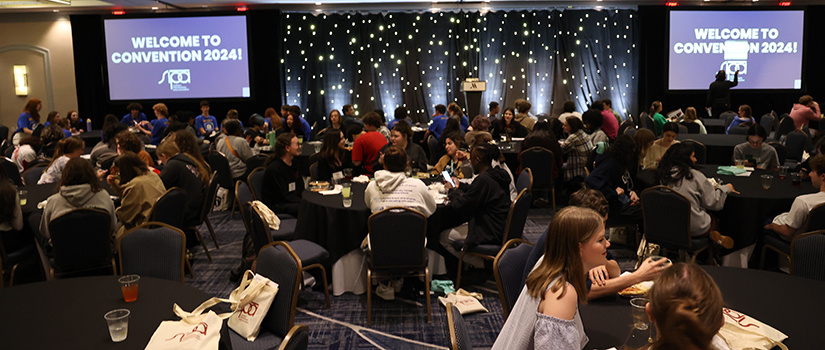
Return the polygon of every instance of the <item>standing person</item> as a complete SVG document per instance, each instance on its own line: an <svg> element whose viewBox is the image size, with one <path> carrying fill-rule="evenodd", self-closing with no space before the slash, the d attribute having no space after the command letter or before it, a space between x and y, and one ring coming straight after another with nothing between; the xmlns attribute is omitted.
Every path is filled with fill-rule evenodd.
<svg viewBox="0 0 825 350"><path fill-rule="evenodd" d="M381 150L378 158L373 163L373 170L379 170L384 169L383 162L383 156L389 147L394 146L405 151L405 157L409 163L408 166L411 170L416 168L422 171L427 170L427 157L422 147L412 142L413 131L410 125L405 121L396 123L391 132L391 142L384 146Z"/></svg>
<svg viewBox="0 0 825 350"><path fill-rule="evenodd" d="M779 164L778 155L774 147L764 142L767 137L767 132L760 124L753 124L748 130L746 142L738 145L734 147L733 160L746 160L746 166L772 170L778 169Z"/></svg>
<svg viewBox="0 0 825 350"><path fill-rule="evenodd" d="M649 112L650 116L653 120L654 124L654 132L657 137L662 135L662 128L667 121L667 119L660 113L663 109L662 102L658 101L654 101L651 105Z"/></svg>
<svg viewBox="0 0 825 350"><path fill-rule="evenodd" d="M513 108L505 108L502 118L497 121L493 126L492 136L494 140L500 140L500 136L505 136L509 139L515 137L525 137L529 133L526 128L515 120L515 114Z"/></svg>
<svg viewBox="0 0 825 350"><path fill-rule="evenodd" d="M164 103L159 103L152 106L156 119L138 126L139 130L150 137L150 143L157 146L163 138L165 129L168 127L168 109Z"/></svg>
<svg viewBox="0 0 825 350"><path fill-rule="evenodd" d="M127 105L126 109L130 112L128 114L124 115L120 122L125 125L130 126L136 125L143 121L146 121L147 119L146 115L142 111L142 105L136 102L132 102Z"/></svg>
<svg viewBox="0 0 825 350"><path fill-rule="evenodd" d="M738 85L738 77L739 69L735 72L733 82L726 81L726 75L724 70L719 70L715 77L715 81L710 84L707 96L706 105L706 109L713 118L719 118L721 114L730 108L730 88L734 87Z"/></svg>
<svg viewBox="0 0 825 350"><path fill-rule="evenodd" d="M489 121L491 125L495 124L499 119L498 115L500 111L500 107L498 102L492 101L489 105L489 111L488 115Z"/></svg>
<svg viewBox="0 0 825 350"><path fill-rule="evenodd" d="M304 188L304 184L299 173L297 165L292 160L301 153L301 145L295 135L291 133L286 133L278 136L276 142L273 146L274 154L267 159L265 166L263 193L263 202L275 213L284 213L298 217L298 208Z"/></svg>
<svg viewBox="0 0 825 350"><path fill-rule="evenodd" d="M445 105L439 104L435 106L435 111L432 117L431 123L426 133L425 132L424 140L427 140L430 134L434 135L436 138L440 137L445 126L448 117L444 114L448 111Z"/></svg>
<svg viewBox="0 0 825 350"><path fill-rule="evenodd" d="M39 112L42 108L42 104L40 100L33 97L32 99L28 100L23 110L19 116L17 122L18 127L14 133L13 142L14 145L19 144L19 141L26 136L29 136L33 134L35 128L40 121L40 117Z"/></svg>
<svg viewBox="0 0 825 350"><path fill-rule="evenodd" d="M381 127L382 123L379 115L373 111L364 116L363 120L366 132L358 137L353 144L352 157L353 165L357 167L363 165L367 174L371 175L375 172L372 166L382 147L387 144L386 138L380 133L376 131Z"/></svg>
<svg viewBox="0 0 825 350"><path fill-rule="evenodd" d="M515 102L515 108L517 112L514 118L516 121L526 128L528 132L532 131L535 123L534 119L528 115L529 111L532 107L531 103L523 99L517 99Z"/></svg>
<svg viewBox="0 0 825 350"><path fill-rule="evenodd" d="M564 181L569 182L575 179L579 186L587 174L587 161L589 153L593 149L593 145L583 129L584 127L582 121L578 118L566 118L563 122L563 129L569 135L567 139L562 142L562 153L567 155L567 163L564 173Z"/></svg>
<svg viewBox="0 0 825 350"><path fill-rule="evenodd" d="M679 127L675 122L668 122L663 127L662 137L654 142L650 147L645 150L645 155L643 162L642 169L655 169L669 147L674 144L679 143L676 139L678 137Z"/></svg>
<svg viewBox="0 0 825 350"><path fill-rule="evenodd" d="M209 114L210 106L209 102L205 100L200 102L200 107L202 114L195 118L195 128L197 132L198 137L202 138L209 136L213 132L218 130L218 126L217 121L215 117Z"/></svg>
<svg viewBox="0 0 825 350"><path fill-rule="evenodd" d="M64 168L66 164L70 159L80 157L83 153L85 145L83 141L77 137L69 137L71 138L59 140L55 149L53 160L46 170L43 173L37 183L40 184L45 184L57 182L61 177Z"/></svg>
<svg viewBox="0 0 825 350"><path fill-rule="evenodd" d="M792 110L789 115L793 119L794 123L795 129L799 130L810 121L815 121L819 120L821 115L819 105L810 95L805 95L799 98L799 103L794 103Z"/></svg>
<svg viewBox="0 0 825 350"><path fill-rule="evenodd" d="M817 155L811 159L810 164L811 169L809 174L812 182L813 187L819 189L816 193L801 195L796 198L791 207L790 211L778 215L764 228L772 230L779 234L784 240L789 241L794 237L802 233L807 216L814 207L825 202L825 155Z"/></svg>
<svg viewBox="0 0 825 350"><path fill-rule="evenodd" d="M216 148L218 151L225 155L229 163L232 176L234 180L243 180L247 172L246 161L254 155L252 150L247 142L242 135L240 123L234 119L227 119L223 121L223 134L218 137Z"/></svg>
<svg viewBox="0 0 825 350"><path fill-rule="evenodd" d="M609 244L605 238L604 224L600 215L592 209L571 206L564 208L556 214L550 224L544 250L544 257L538 265L529 275L518 299L492 349L532 349L533 347L551 349L583 349L589 340L584 331L577 305L587 303L587 295L586 280L588 271L607 263L605 256Z"/></svg>
<svg viewBox="0 0 825 350"><path fill-rule="evenodd" d="M576 111L576 105L574 101L568 100L563 103L563 113L559 116L559 120L562 122L569 117L575 117L581 120L582 118L582 114Z"/></svg>
<svg viewBox="0 0 825 350"><path fill-rule="evenodd" d="M67 117L70 123L70 131L74 134L83 133L85 125L82 119L80 119L77 111L72 110L67 113Z"/></svg>
<svg viewBox="0 0 825 350"><path fill-rule="evenodd" d="M746 126L749 126L757 123L752 116L752 111L750 106L746 105L741 105L738 110L738 116L733 119L731 123L726 130L726 134L730 134L732 129L737 127L743 124L750 124Z"/></svg>
<svg viewBox="0 0 825 350"><path fill-rule="evenodd" d="M142 224L150 219L151 211L157 199L165 193L166 189L160 177L154 172L149 170L145 163L136 154L127 151L115 159L114 163L120 170L119 176L107 175L107 181L121 197L121 204L115 212L121 225L116 235L116 239L128 230Z"/></svg>
<svg viewBox="0 0 825 350"><path fill-rule="evenodd" d="M698 124L699 128L699 134L707 134L707 131L701 120L697 117L697 113L695 108L691 106L686 108L684 115L684 119L682 123L687 126L688 124L693 123Z"/></svg>

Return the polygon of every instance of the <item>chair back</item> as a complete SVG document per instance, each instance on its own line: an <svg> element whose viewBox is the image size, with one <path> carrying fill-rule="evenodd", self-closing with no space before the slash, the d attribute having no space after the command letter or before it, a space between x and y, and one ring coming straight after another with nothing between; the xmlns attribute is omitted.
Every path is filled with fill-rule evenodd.
<svg viewBox="0 0 825 350"><path fill-rule="evenodd" d="M309 166L310 178L311 176L311 181L318 181L319 179L318 166L318 162L314 162Z"/></svg>
<svg viewBox="0 0 825 350"><path fill-rule="evenodd" d="M427 266L427 255L425 245L425 241L427 229L427 218L421 213L415 210L403 207L390 207L370 215L368 222L370 246L370 268L374 270L405 270L422 269Z"/></svg>
<svg viewBox="0 0 825 350"><path fill-rule="evenodd" d="M672 188L660 185L649 188L643 191L641 195L641 202L644 222L645 236L648 242L658 244L665 248L674 250L691 248L690 223L690 203L687 198Z"/></svg>
<svg viewBox="0 0 825 350"><path fill-rule="evenodd" d="M802 277L825 281L825 230L819 230L802 234L792 240L790 250L790 254L792 263L791 274Z"/></svg>
<svg viewBox="0 0 825 350"><path fill-rule="evenodd" d="M529 168L523 168L521 173L520 173L516 182L516 191L520 193L523 190L527 190L527 192L531 192L533 180L532 170L528 167Z"/></svg>
<svg viewBox="0 0 825 350"><path fill-rule="evenodd" d="M495 258L493 265L494 273L505 320L513 308L523 287L522 276L527 260L534 246L533 244L521 239L514 239L505 243Z"/></svg>
<svg viewBox="0 0 825 350"><path fill-rule="evenodd" d="M655 132L655 124L651 116L646 112L642 112L640 116L641 120L641 125L642 127L650 130Z"/></svg>
<svg viewBox="0 0 825 350"><path fill-rule="evenodd" d="M680 124L686 128L686 133L691 134L699 134L700 132L700 127L698 123L690 122L684 122L684 121Z"/></svg>
<svg viewBox="0 0 825 350"><path fill-rule="evenodd" d="M737 135L747 135L749 129L753 124L749 122L745 123L743 123L731 128L728 130L728 134Z"/></svg>
<svg viewBox="0 0 825 350"><path fill-rule="evenodd" d="M447 318L448 332L450 336L452 350L471 350L472 348L468 329L465 321L459 310L451 303L447 303Z"/></svg>
<svg viewBox="0 0 825 350"><path fill-rule="evenodd" d="M787 158L787 148L782 144L780 142L772 141L773 142L768 142L769 145L773 147L776 151L779 159L779 165L784 165L785 162Z"/></svg>
<svg viewBox="0 0 825 350"><path fill-rule="evenodd" d="M254 201L254 196L246 182L238 181L235 187L235 196L242 219L245 228L247 232L251 232L250 220L251 220L250 208L247 203Z"/></svg>
<svg viewBox="0 0 825 350"><path fill-rule="evenodd" d="M795 129L794 122L787 113L783 113L778 126L774 138L779 141L782 137Z"/></svg>
<svg viewBox="0 0 825 350"><path fill-rule="evenodd" d="M159 278L184 283L184 268L186 245L185 234L178 228L162 222L149 221L123 234L117 242L117 247L121 275L136 274L141 276Z"/></svg>
<svg viewBox="0 0 825 350"><path fill-rule="evenodd" d="M112 217L107 211L93 208L83 208L72 210L54 218L48 223L53 249L55 277L67 277L106 274L113 273L112 256Z"/></svg>
<svg viewBox="0 0 825 350"><path fill-rule="evenodd" d="M262 323L261 328L282 338L287 334L294 324L297 301L302 276L301 272L302 266L300 259L286 242L278 241L267 245L258 252L255 264L255 272L264 276L279 285L279 290Z"/></svg>
<svg viewBox="0 0 825 350"><path fill-rule="evenodd" d="M197 225L202 224L212 210L216 199L219 183L217 180L217 171L210 176L209 181L205 190L204 197L204 201L198 219ZM227 188L232 188L231 186Z"/></svg>
<svg viewBox="0 0 825 350"><path fill-rule="evenodd" d="M809 138L807 134L799 130L793 130L787 134L787 137L785 141L785 145L787 149L786 159L791 160L798 161L802 160L803 153L806 149L806 145L810 143Z"/></svg>
<svg viewBox="0 0 825 350"><path fill-rule="evenodd" d="M720 119L724 120L725 121L724 128L727 129L731 124L733 120L733 119L737 117L737 113L730 111L725 111L720 114Z"/></svg>
<svg viewBox="0 0 825 350"><path fill-rule="evenodd" d="M687 126L681 123L679 124L678 125L679 133L684 134L690 133L689 132ZM690 124L694 124L696 123L692 123Z"/></svg>
<svg viewBox="0 0 825 350"><path fill-rule="evenodd" d="M253 199L258 200L263 200L263 186L265 170L265 167L259 167L252 170L247 178L247 183L253 195Z"/></svg>
<svg viewBox="0 0 825 350"><path fill-rule="evenodd" d="M35 165L31 165L23 172L22 176L24 181L26 185L35 185L39 180L42 174L47 168L49 164L47 163L40 163Z"/></svg>
<svg viewBox="0 0 825 350"><path fill-rule="evenodd" d="M430 164L434 164L439 160L435 158L437 156L438 152L437 153L438 147L438 142L437 138L433 135L430 135L430 136L427 140L428 149L430 157Z"/></svg>
<svg viewBox="0 0 825 350"><path fill-rule="evenodd" d="M217 184L227 189L233 188L233 179L228 160L223 154L215 150L210 150L205 159L213 172L217 173Z"/></svg>
<svg viewBox="0 0 825 350"><path fill-rule="evenodd" d="M245 203L244 206L246 206L250 216L250 232L254 245L256 251L260 251L266 245L273 242L269 226L263 218L263 215L254 207L249 203Z"/></svg>
<svg viewBox="0 0 825 350"><path fill-rule="evenodd" d="M10 159L3 157L0 162L2 162L3 170L6 174L9 180L16 186L22 186L23 182L18 169L17 165Z"/></svg>
<svg viewBox="0 0 825 350"><path fill-rule="evenodd" d="M533 188L547 189L552 188L554 183L553 174L554 154L548 149L541 147L532 147L522 151L519 157L521 168L531 168L533 179Z"/></svg>
<svg viewBox="0 0 825 350"><path fill-rule="evenodd" d="M515 201L511 204L504 230L502 245L512 239L521 238L523 234L530 207L532 203L532 194L523 189L517 197Z"/></svg>
<svg viewBox="0 0 825 350"><path fill-rule="evenodd" d="M706 164L706 159L707 151L705 145L700 142L690 139L682 141L683 144L691 145L694 151L694 155L697 160L697 164Z"/></svg>
<svg viewBox="0 0 825 350"><path fill-rule="evenodd" d="M264 166L266 159L270 156L263 154L259 154L249 158L245 163L247 167L247 169L256 169L256 168Z"/></svg>
<svg viewBox="0 0 825 350"><path fill-rule="evenodd" d="M626 130L630 129L634 129L634 133L636 127L632 120L628 118L620 123L618 131L619 136L620 135L626 132Z"/></svg>
<svg viewBox="0 0 825 350"><path fill-rule="evenodd" d="M634 136L637 131L638 130L634 127L627 127L623 132L624 134L632 137L633 136Z"/></svg>
<svg viewBox="0 0 825 350"><path fill-rule="evenodd" d="M807 232L821 230L825 230L825 203L817 205L809 212L804 225L805 229L804 231Z"/></svg>
<svg viewBox="0 0 825 350"><path fill-rule="evenodd" d="M160 222L176 228L183 228L184 214L183 208L186 208L187 198L187 192L179 187L174 187L169 189L160 197L156 201L152 209L150 216L150 221Z"/></svg>
<svg viewBox="0 0 825 350"><path fill-rule="evenodd" d="M768 135L770 135L771 131L772 131L775 119L773 115L771 113L767 113L761 117L759 123L765 130Z"/></svg>

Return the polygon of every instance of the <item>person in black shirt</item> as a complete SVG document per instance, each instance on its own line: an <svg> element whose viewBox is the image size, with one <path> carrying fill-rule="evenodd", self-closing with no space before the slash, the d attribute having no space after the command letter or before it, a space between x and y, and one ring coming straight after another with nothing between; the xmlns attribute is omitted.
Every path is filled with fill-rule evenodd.
<svg viewBox="0 0 825 350"><path fill-rule="evenodd" d="M294 216L298 216L298 209L304 187L298 168L293 162L294 157L298 156L301 151L301 146L296 135L290 132L279 135L273 148L275 153L265 162L266 169L264 174L263 197L262 201L275 213L286 213Z"/></svg>
<svg viewBox="0 0 825 350"><path fill-rule="evenodd" d="M345 142L344 133L334 128L329 131L325 132L322 148L319 153L317 169L318 176L316 180L329 180L333 178L333 173L339 172L346 168L353 168L350 152L345 147Z"/></svg>
<svg viewBox="0 0 825 350"><path fill-rule="evenodd" d="M250 148L254 147L256 144L261 145L265 144L266 138L266 134L264 130L264 125L265 121L263 117L256 113L249 118L249 123L250 127L244 133L244 137L249 144Z"/></svg>
<svg viewBox="0 0 825 350"><path fill-rule="evenodd" d="M738 85L738 77L739 69L735 73L733 82L726 81L725 78L726 75L724 70L719 70L716 75L716 80L710 84L706 104L706 109L710 108L709 112L712 114L712 118L719 118L722 113L730 109L730 88Z"/></svg>

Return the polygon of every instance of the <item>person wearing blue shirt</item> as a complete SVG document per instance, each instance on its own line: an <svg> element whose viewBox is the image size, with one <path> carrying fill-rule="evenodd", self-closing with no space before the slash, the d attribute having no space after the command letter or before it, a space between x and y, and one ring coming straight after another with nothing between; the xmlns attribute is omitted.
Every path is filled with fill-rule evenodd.
<svg viewBox="0 0 825 350"><path fill-rule="evenodd" d="M42 107L41 100L34 98L28 101L18 119L17 124L18 128L14 131L13 144L17 145L19 141L27 136L30 136L33 132L40 119L39 111Z"/></svg>
<svg viewBox="0 0 825 350"><path fill-rule="evenodd" d="M440 104L435 106L435 112L431 121L431 123L426 133L425 132L424 140L427 140L428 136L432 133L436 138L440 137L441 133L446 125L447 118L448 118L445 114L447 110L446 106Z"/></svg>
<svg viewBox="0 0 825 350"><path fill-rule="evenodd" d="M139 123L143 121L147 121L147 116L142 112L142 104L135 102L133 102L126 106L130 113L125 115L121 120L121 123L131 126Z"/></svg>
<svg viewBox="0 0 825 350"><path fill-rule="evenodd" d="M163 138L164 132L168 125L168 109L166 105L162 103L158 103L153 106L153 111L157 119L150 121L141 123L137 126L140 131L150 137L150 143L158 146Z"/></svg>
<svg viewBox="0 0 825 350"><path fill-rule="evenodd" d="M200 107L202 114L195 119L195 128L197 131L199 137L203 137L207 136L213 132L219 130L216 118L208 113L210 108L209 102L205 100L200 102Z"/></svg>
<svg viewBox="0 0 825 350"><path fill-rule="evenodd" d="M402 120L406 120L410 125L412 125L412 121L408 116L408 112L406 108L404 107L400 107L396 108L394 113L395 119L392 120L388 123L387 128L391 130L395 124Z"/></svg>
<svg viewBox="0 0 825 350"><path fill-rule="evenodd" d="M463 132L466 132L469 126L469 121L460 106L456 103L451 103L447 106L448 116L450 117L457 118L459 121Z"/></svg>
<svg viewBox="0 0 825 350"><path fill-rule="evenodd" d="M731 123L726 130L726 134L731 134L731 130L735 128L739 127L740 124L746 123L750 123L750 125L756 124L755 120L752 116L752 108L748 105L741 105L738 110L738 116L733 119Z"/></svg>
<svg viewBox="0 0 825 350"><path fill-rule="evenodd" d="M300 117L301 109L296 105L294 106L289 106L288 110L284 110L286 106L282 107L282 112L285 111L292 115L296 119L300 120L301 124L302 131L303 131L307 141L311 134L311 128L308 122L304 118ZM286 119L284 117L283 121L284 125L286 123Z"/></svg>

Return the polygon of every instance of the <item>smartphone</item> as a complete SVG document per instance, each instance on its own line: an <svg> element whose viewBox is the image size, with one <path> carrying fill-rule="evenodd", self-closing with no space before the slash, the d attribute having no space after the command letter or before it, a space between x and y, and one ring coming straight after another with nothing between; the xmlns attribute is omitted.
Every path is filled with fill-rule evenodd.
<svg viewBox="0 0 825 350"><path fill-rule="evenodd" d="M454 187L456 187L456 185L449 173L449 172L445 170L441 173L443 177L446 181L447 181Z"/></svg>

